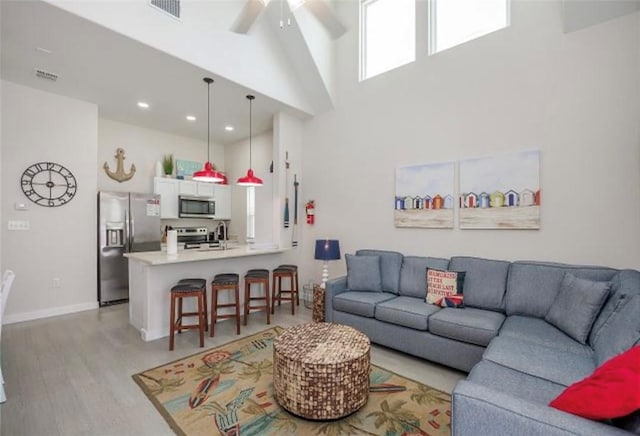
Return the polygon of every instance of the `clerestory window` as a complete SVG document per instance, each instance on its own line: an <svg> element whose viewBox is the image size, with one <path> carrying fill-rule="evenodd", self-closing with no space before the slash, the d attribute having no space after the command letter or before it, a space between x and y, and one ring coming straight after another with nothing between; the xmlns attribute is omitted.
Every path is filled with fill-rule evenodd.
<svg viewBox="0 0 640 436"><path fill-rule="evenodd" d="M360 80L364 80L411 62L415 61L415 0L361 0L360 7Z"/></svg>
<svg viewBox="0 0 640 436"><path fill-rule="evenodd" d="M509 0L431 0L429 16L429 40L430 54L436 53L480 37L504 28L509 25Z"/></svg>

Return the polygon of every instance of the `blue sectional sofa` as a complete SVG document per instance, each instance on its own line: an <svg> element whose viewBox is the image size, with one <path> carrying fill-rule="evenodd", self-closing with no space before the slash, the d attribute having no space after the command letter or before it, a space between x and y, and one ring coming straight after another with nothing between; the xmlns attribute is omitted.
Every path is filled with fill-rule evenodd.
<svg viewBox="0 0 640 436"><path fill-rule="evenodd" d="M640 272L633 270L618 270L606 267L581 266L538 262L510 262L462 256L449 259L409 256L390 251L360 250L355 256L378 256L379 272L382 290L377 292L364 289L348 290L347 276L328 281L325 296L326 321L350 325L366 333L372 342L470 373L467 379L458 383L453 392L452 434L457 435L517 434L522 435L608 435L632 433L615 426L582 418L549 407L548 403L570 385L589 375L606 360L640 344ZM582 344L545 319L553 306L566 273L597 283L607 283L608 294ZM465 272L464 291L464 308L441 308L425 303L427 267ZM563 322L571 324L582 308L570 307Z"/></svg>

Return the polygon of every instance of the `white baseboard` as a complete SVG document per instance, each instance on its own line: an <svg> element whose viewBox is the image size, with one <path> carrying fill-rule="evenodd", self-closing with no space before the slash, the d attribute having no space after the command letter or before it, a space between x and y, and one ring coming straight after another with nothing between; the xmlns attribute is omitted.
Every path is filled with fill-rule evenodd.
<svg viewBox="0 0 640 436"><path fill-rule="evenodd" d="M140 329L140 334L143 341L147 342L159 339L165 337L169 336L168 330L167 332L168 326L167 329L156 329L148 331L144 329Z"/></svg>
<svg viewBox="0 0 640 436"><path fill-rule="evenodd" d="M2 324L11 324L26 321L62 315L95 309L99 307L97 300L96 302L82 303L73 305L56 307L40 310L29 312L25 312L5 315Z"/></svg>

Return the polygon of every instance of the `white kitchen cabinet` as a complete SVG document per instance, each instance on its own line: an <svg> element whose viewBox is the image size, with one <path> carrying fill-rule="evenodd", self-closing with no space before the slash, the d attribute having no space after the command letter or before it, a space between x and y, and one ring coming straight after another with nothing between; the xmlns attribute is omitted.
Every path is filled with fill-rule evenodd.
<svg viewBox="0 0 640 436"><path fill-rule="evenodd" d="M214 184L207 182L200 182L189 180L180 180L179 189L180 195L187 196L192 196L214 198Z"/></svg>
<svg viewBox="0 0 640 436"><path fill-rule="evenodd" d="M185 196L198 196L198 182L194 181L183 180L179 180L179 194Z"/></svg>
<svg viewBox="0 0 640 436"><path fill-rule="evenodd" d="M156 177L154 180L154 194L161 195L160 210L160 217L163 219L178 219L178 199L180 191L180 180L167 178Z"/></svg>
<svg viewBox="0 0 640 436"><path fill-rule="evenodd" d="M211 183L203 182L197 182L196 191L197 195L200 196L204 197L213 198L215 197L215 184Z"/></svg>
<svg viewBox="0 0 640 436"><path fill-rule="evenodd" d="M215 194L214 196L215 202L215 218L219 220L227 220L231 219L231 186L227 185L213 185Z"/></svg>

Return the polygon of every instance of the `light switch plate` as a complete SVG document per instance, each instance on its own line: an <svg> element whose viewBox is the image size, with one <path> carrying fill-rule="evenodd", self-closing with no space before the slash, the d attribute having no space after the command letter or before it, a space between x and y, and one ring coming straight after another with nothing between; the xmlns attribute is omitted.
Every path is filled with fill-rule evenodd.
<svg viewBox="0 0 640 436"><path fill-rule="evenodd" d="M28 203L20 202L16 202L14 206L15 208L15 210L21 211L25 211L29 209L29 207Z"/></svg>

